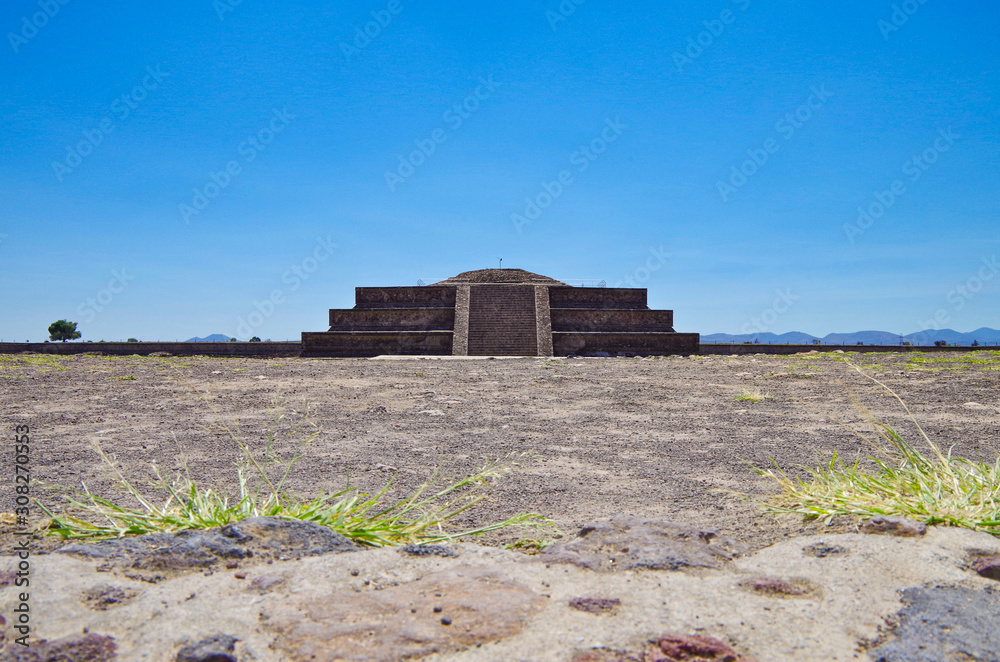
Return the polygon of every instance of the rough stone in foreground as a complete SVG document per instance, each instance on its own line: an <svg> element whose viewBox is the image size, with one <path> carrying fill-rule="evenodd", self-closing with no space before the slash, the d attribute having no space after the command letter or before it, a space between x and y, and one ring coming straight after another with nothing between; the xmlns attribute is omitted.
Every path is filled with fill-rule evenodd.
<svg viewBox="0 0 1000 662"><path fill-rule="evenodd" d="M739 656L732 647L714 638L702 635L688 635L666 634L653 640L641 651L623 651L604 649L592 650L578 653L572 658L572 662L756 662L755 658Z"/></svg>
<svg viewBox="0 0 1000 662"><path fill-rule="evenodd" d="M620 599L616 598L588 598L580 597L569 600L568 606L572 608L581 611L598 615L605 614L612 614L616 612L621 603Z"/></svg>
<svg viewBox="0 0 1000 662"><path fill-rule="evenodd" d="M422 557L429 556L452 557L457 557L458 553L454 548L443 544L408 544L401 548L401 552L408 555Z"/></svg>
<svg viewBox="0 0 1000 662"><path fill-rule="evenodd" d="M7 662L109 662L117 659L117 647L112 638L94 633L72 635L52 641L40 640L32 640L29 648L10 643L0 647L0 660Z"/></svg>
<svg viewBox="0 0 1000 662"><path fill-rule="evenodd" d="M768 577L759 577L743 581L740 585L750 591L762 595L776 597L800 597L815 592L816 588L806 580L797 580L789 581Z"/></svg>
<svg viewBox="0 0 1000 662"><path fill-rule="evenodd" d="M937 587L933 588L912 588L904 590L902 600L906 606L899 614L899 627L895 630L896 638L869 651L872 660L876 662L966 662L970 660L985 662L999 662L1000 656L1000 591Z"/></svg>
<svg viewBox="0 0 1000 662"><path fill-rule="evenodd" d="M976 561L972 566L972 570L983 577L1000 581L1000 556L995 557L983 558Z"/></svg>
<svg viewBox="0 0 1000 662"><path fill-rule="evenodd" d="M803 548L803 555L810 556L817 558L825 558L831 556L845 555L849 553L848 549L844 547L836 545L831 545L820 542L808 546Z"/></svg>
<svg viewBox="0 0 1000 662"><path fill-rule="evenodd" d="M235 651L236 638L223 634L218 634L182 648L176 656L176 662L237 662Z"/></svg>
<svg viewBox="0 0 1000 662"><path fill-rule="evenodd" d="M544 605L545 598L500 574L482 570L467 570L461 574L449 571L430 574L419 580L377 591L359 592L331 592L317 596L292 595L276 614L262 616L262 624L276 633L275 647L290 661L359 660L385 662L422 657L435 653L475 646L518 634L524 622Z"/></svg>
<svg viewBox="0 0 1000 662"><path fill-rule="evenodd" d="M125 604L131 600L136 596L136 592L130 589L106 584L92 587L83 592L81 597L84 604L90 608L97 611L104 611L112 607L116 607Z"/></svg>
<svg viewBox="0 0 1000 662"><path fill-rule="evenodd" d="M719 534L716 530L634 517L619 517L589 525L581 529L573 539L547 548L536 558L547 563L570 563L594 570L607 571L626 569L679 570L690 568L721 568L725 562L734 558L745 550L742 544Z"/></svg>
<svg viewBox="0 0 1000 662"><path fill-rule="evenodd" d="M927 525L912 519L903 517L875 516L865 522L861 527L861 532L867 534L881 534L902 537L914 537L926 535Z"/></svg>
<svg viewBox="0 0 1000 662"><path fill-rule="evenodd" d="M57 552L102 561L108 566L158 571L174 571L210 567L222 560L243 559L257 555L267 558L293 558L359 550L355 544L343 536L325 527L311 522L293 521L275 517L253 517L219 528L204 530L189 530L176 533L160 533L89 543L74 543L61 548Z"/></svg>

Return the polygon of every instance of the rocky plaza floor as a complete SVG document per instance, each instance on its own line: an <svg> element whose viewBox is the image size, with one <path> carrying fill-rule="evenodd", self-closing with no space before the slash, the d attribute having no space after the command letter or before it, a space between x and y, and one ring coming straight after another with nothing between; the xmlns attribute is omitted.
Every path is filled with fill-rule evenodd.
<svg viewBox="0 0 1000 662"><path fill-rule="evenodd" d="M241 452L222 422L255 450L261 451L276 407L286 410L278 431L283 444L319 431L291 475L290 489L304 496L343 488L347 479L365 493L378 489L395 473L400 494L418 485L438 469L444 478L471 474L486 461L523 454L516 469L493 492L488 509L468 513L471 524L528 510L544 514L568 532L594 519L621 514L712 525L756 549L808 529L796 518L763 517L750 498L775 491L774 485L751 470L775 462L790 470L828 460L833 452L848 460L871 453L869 445L841 424L867 431L852 397L913 442L917 433L898 402L850 366L861 366L896 391L934 441L964 457L995 459L1000 433L1000 353L985 351L965 354L817 354L797 356L509 359L227 359L198 357L4 356L0 362L0 401L4 428L29 422L35 442L31 468L33 478L52 484L87 487L99 494L111 494L111 476L92 447L95 441L141 482L153 461L166 476L185 467L199 483L232 490ZM0 489L0 510L12 511L13 491ZM761 402L735 400L744 389L768 396ZM42 487L34 493L47 503L58 503L55 493Z"/></svg>

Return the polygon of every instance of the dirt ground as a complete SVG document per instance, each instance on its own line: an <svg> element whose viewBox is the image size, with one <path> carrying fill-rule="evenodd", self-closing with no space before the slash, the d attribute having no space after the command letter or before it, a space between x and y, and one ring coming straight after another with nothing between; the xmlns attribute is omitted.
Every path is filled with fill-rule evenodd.
<svg viewBox="0 0 1000 662"><path fill-rule="evenodd" d="M624 514L710 525L759 549L787 537L814 531L818 525L792 517L763 516L753 498L776 491L774 484L751 469L774 461L789 469L828 461L834 451L845 460L869 454L872 448L830 417L864 431L864 423L850 395L913 442L918 436L898 401L850 367L860 366L898 392L933 441L961 456L995 461L1000 437L1000 351L949 354L819 354L783 356L545 359L286 359L0 355L0 410L3 429L12 435L15 425L31 425L31 477L48 485L85 486L95 493L127 503L92 445L96 442L142 485L150 475L151 461L167 476L185 467L198 482L232 493L241 450L222 423L260 454L270 428L278 431L278 448L285 450L312 430L319 432L290 476L290 491L306 497L340 489L349 481L363 492L374 492L395 474L400 492L416 487L437 469L444 478L474 473L485 461L517 455L520 465L498 484L485 504L463 516L465 524L484 524L525 510L544 514L567 533L594 519ZM0 490L0 511L13 511L13 470ZM51 486L34 484L32 495L53 506L62 500ZM744 389L768 396L760 402L736 400ZM510 533L487 538L488 543L509 542ZM275 407L283 408L286 417L272 424ZM3 452L9 469L14 456L10 447Z"/></svg>

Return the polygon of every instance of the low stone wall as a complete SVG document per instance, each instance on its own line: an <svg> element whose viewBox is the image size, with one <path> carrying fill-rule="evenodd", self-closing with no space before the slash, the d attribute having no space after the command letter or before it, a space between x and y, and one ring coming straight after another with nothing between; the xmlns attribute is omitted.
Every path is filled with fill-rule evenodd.
<svg viewBox="0 0 1000 662"><path fill-rule="evenodd" d="M551 310L551 318L552 330L557 332L578 331L650 331L673 332L673 311L669 310L630 309L626 310L592 309L577 309L557 308Z"/></svg>
<svg viewBox="0 0 1000 662"><path fill-rule="evenodd" d="M139 342L135 343L115 342L74 342L26 343L0 343L0 354L35 353L66 355L89 353L96 353L108 355L148 355L159 352L182 356L202 355L207 356L239 356L254 357L299 356L301 349L301 343L296 341L286 342Z"/></svg>
<svg viewBox="0 0 1000 662"><path fill-rule="evenodd" d="M743 344L701 343L699 354L707 355L758 354L781 355L795 354L812 351L825 352L840 350L846 352L967 352L987 349L986 347L934 346L865 345L816 345L770 344Z"/></svg>
<svg viewBox="0 0 1000 662"><path fill-rule="evenodd" d="M111 355L149 355L157 351L179 356L295 357L302 353L302 343L294 341L282 342L186 342L92 343L88 342L18 343L0 343L0 354L37 353L60 355L91 353ZM838 350L849 352L966 352L988 349L996 350L995 347L960 347L869 345L828 345L726 344L702 343L692 352L689 340L682 351L659 352L650 350L649 354L674 353L713 355L754 354L787 355L813 351L828 352ZM359 350L367 345L372 350L366 353L338 354L344 356L371 356L381 354L419 354L438 355L451 353L451 332L405 332L401 334L372 332L361 334L347 334L365 338L356 342L351 350ZM558 332L554 333L555 353L561 355L580 352L570 351L570 347L594 347L600 336L609 336L614 345L613 352L609 345L595 351L617 355L627 334L616 334ZM408 336L389 341L375 340L375 336ZM661 334L665 336L695 336L699 334Z"/></svg>
<svg viewBox="0 0 1000 662"><path fill-rule="evenodd" d="M302 334L301 355L305 357L368 357L386 354L415 355L448 355L452 354L453 331L429 331L395 332L366 331L364 332L306 332Z"/></svg>
<svg viewBox="0 0 1000 662"><path fill-rule="evenodd" d="M454 308L456 300L456 287L416 286L414 287L357 287L355 299L357 309L379 308L410 308L433 307L447 307Z"/></svg>
<svg viewBox="0 0 1000 662"><path fill-rule="evenodd" d="M599 288L567 287L554 286L549 288L550 298L550 306L553 310L559 308L620 309L647 309L647 290L643 288Z"/></svg>
<svg viewBox="0 0 1000 662"><path fill-rule="evenodd" d="M432 330L453 330L455 321L455 308L429 307L425 308L342 309L331 309L329 313L330 330L357 331L375 331L382 330L405 331Z"/></svg>
<svg viewBox="0 0 1000 662"><path fill-rule="evenodd" d="M602 332L553 332L554 355L559 356L573 355L590 356L610 355L639 356L646 355L699 354L699 333L670 333L650 332L628 333Z"/></svg>

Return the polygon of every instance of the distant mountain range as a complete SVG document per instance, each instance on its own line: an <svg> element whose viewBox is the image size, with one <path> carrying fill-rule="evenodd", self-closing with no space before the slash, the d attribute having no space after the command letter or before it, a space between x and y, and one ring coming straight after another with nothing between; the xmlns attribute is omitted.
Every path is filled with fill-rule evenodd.
<svg viewBox="0 0 1000 662"><path fill-rule="evenodd" d="M975 340L982 346L997 346L1000 342L1000 330L984 327L971 332L963 333L948 329L924 331L901 336L896 333L880 331L862 331L850 333L832 333L820 338L801 332L790 332L782 334L766 333L732 335L720 333L701 335L701 343L734 343L757 342L763 344L813 344L814 339L824 344L853 345L861 343L868 345L899 345L903 342L908 342L913 345L934 345L936 341L943 341L950 345L971 346Z"/></svg>
<svg viewBox="0 0 1000 662"><path fill-rule="evenodd" d="M222 334L213 334L202 338L196 337L188 339L186 342L226 342L230 341L230 337Z"/></svg>

